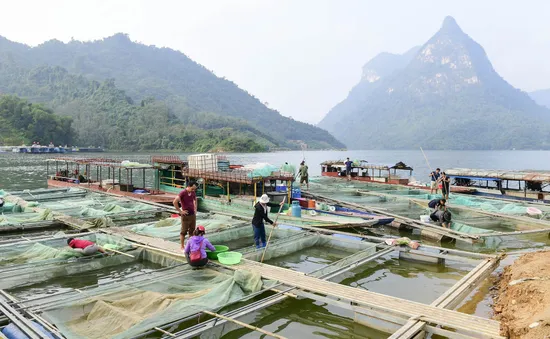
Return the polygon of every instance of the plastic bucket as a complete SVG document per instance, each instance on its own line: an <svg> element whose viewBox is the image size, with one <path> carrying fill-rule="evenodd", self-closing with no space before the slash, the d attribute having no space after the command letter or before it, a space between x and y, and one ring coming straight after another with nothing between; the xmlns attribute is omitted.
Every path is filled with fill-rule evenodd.
<svg viewBox="0 0 550 339"><path fill-rule="evenodd" d="M213 252L207 249L206 248L207 257L212 260L218 260L219 257L217 256L221 253L223 253L229 251L229 247L222 245L212 245L215 247L216 251Z"/></svg>
<svg viewBox="0 0 550 339"><path fill-rule="evenodd" d="M308 208L314 209L316 208L316 204L315 200L308 200Z"/></svg>
<svg viewBox="0 0 550 339"><path fill-rule="evenodd" d="M238 252L222 252L224 253L219 253L218 258L218 259L221 264L228 265L234 265L240 263L241 257L242 259L242 254Z"/></svg>
<svg viewBox="0 0 550 339"><path fill-rule="evenodd" d="M422 215L421 214L420 219L422 222L429 223L431 220L429 215Z"/></svg>

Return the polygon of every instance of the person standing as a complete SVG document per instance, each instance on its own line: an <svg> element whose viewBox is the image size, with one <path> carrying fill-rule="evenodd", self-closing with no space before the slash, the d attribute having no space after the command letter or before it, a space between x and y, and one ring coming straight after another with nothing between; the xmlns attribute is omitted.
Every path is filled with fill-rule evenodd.
<svg viewBox="0 0 550 339"><path fill-rule="evenodd" d="M309 189L308 171L308 167L305 163L305 161L302 161L300 165L299 171L300 177L300 185L301 185L305 182L307 186L306 186L308 191Z"/></svg>
<svg viewBox="0 0 550 339"><path fill-rule="evenodd" d="M448 200L450 191L450 178L446 176L445 172L442 172L440 177L439 180L442 184L442 195L444 199Z"/></svg>
<svg viewBox="0 0 550 339"><path fill-rule="evenodd" d="M266 239L265 226L264 221L276 227L276 225L268 216L267 204L269 203L269 197L264 193L254 207L255 208L254 215L252 221L252 225L254 233L254 241L257 249L266 246Z"/></svg>
<svg viewBox="0 0 550 339"><path fill-rule="evenodd" d="M437 168L435 172L432 171L429 176L431 179L431 189L430 194L433 194L435 188L435 192L437 195L438 189L438 180L440 176L440 168Z"/></svg>
<svg viewBox="0 0 550 339"><path fill-rule="evenodd" d="M186 188L180 192L173 202L173 204L177 212L181 217L181 223L180 240L181 250L183 251L185 247L185 235L189 233L189 237L193 236L196 227L197 199L196 194L197 184L193 181L188 181Z"/></svg>
<svg viewBox="0 0 550 339"><path fill-rule="evenodd" d="M346 171L347 180L350 181L351 181L351 174L352 166L353 162L351 161L350 160L348 156L346 163L345 161Z"/></svg>

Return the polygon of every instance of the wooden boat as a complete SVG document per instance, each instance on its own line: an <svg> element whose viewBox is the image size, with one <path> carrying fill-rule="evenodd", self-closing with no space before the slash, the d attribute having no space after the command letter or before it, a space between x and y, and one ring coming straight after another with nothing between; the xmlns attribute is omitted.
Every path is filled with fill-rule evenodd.
<svg viewBox="0 0 550 339"><path fill-rule="evenodd" d="M384 216L372 213L356 210L336 205L330 205L334 207L334 211L328 210L328 211L317 209L311 209L307 208L304 210L312 210L322 214L328 214L340 216L356 217L361 218L365 220L373 220L377 222L372 225L374 226L378 226L390 224L396 218Z"/></svg>
<svg viewBox="0 0 550 339"><path fill-rule="evenodd" d="M400 162L394 165L386 165L370 164L365 161L352 165L351 176L352 180L390 184L395 184L408 185L409 179L401 177L397 175L397 170L409 172L409 175L412 175L413 168ZM337 161L326 161L321 163L322 171L321 169L322 176L346 178L346 166L344 161L339 160Z"/></svg>
<svg viewBox="0 0 550 339"><path fill-rule="evenodd" d="M550 191L544 189L550 182L550 171L522 171L492 170L461 168L453 168L445 171L447 175L453 180L453 187L459 187L475 189L474 195L477 195L524 201L531 201L545 203L550 203Z"/></svg>
<svg viewBox="0 0 550 339"><path fill-rule="evenodd" d="M91 191L112 193L121 196L130 197L160 203L171 204L177 194L162 191L157 187L146 187L146 172L150 171L157 172L157 168L148 164L134 164L118 160L102 158L54 158L47 160L47 179L48 187L53 188L83 188ZM139 181L142 182L140 186L133 184Z"/></svg>
<svg viewBox="0 0 550 339"><path fill-rule="evenodd" d="M403 187L430 190L429 185L409 181L409 179L397 175L397 171L407 171L412 175L413 168L401 162L394 165L384 165L370 164L362 160L359 164L352 165L351 180L401 186ZM345 162L338 159L338 161L326 161L321 164L322 176L346 179ZM472 194L476 192L475 187L451 186L451 192L467 194Z"/></svg>

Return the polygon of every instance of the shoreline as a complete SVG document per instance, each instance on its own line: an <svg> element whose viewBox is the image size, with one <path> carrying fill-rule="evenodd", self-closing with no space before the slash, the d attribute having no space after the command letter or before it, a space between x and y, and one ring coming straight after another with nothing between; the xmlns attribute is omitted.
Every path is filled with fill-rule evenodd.
<svg viewBox="0 0 550 339"><path fill-rule="evenodd" d="M494 314L493 318L501 322L501 334L512 339L537 339L550 337L550 250L527 253L521 256L510 265L506 266L496 284L497 289L493 306Z"/></svg>

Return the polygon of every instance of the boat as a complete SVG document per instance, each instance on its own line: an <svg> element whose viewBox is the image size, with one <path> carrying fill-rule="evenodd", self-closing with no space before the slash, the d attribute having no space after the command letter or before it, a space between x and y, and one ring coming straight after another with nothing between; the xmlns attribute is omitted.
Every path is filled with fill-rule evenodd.
<svg viewBox="0 0 550 339"><path fill-rule="evenodd" d="M352 164L351 176L351 180L392 185L397 185L409 188L414 188L430 190L430 185L415 181L410 181L410 177L412 176L413 168L400 161L394 165L389 165L369 164L366 160L356 161ZM346 179L345 161L339 160L337 161L326 161L321 164L321 175L327 177L339 178ZM451 192L456 193L471 194L477 190L471 187L457 186L451 186ZM404 171L409 172L409 178L405 178L396 171Z"/></svg>
<svg viewBox="0 0 550 339"><path fill-rule="evenodd" d="M316 210L316 212L336 215L343 216L350 216L362 218L366 220L377 220L376 226L386 225L392 223L395 218L381 215L344 207L337 205L331 205L335 210L330 209L330 206L328 211L324 210Z"/></svg>
<svg viewBox="0 0 550 339"><path fill-rule="evenodd" d="M399 162L394 165L387 165L371 164L364 160L356 161L352 164L352 169L350 174L352 180L390 184L408 185L409 179L398 176L396 171L405 171L409 172L409 176L412 175L413 168L401 162ZM322 176L346 178L346 167L345 162L341 160L335 161L326 161L321 164L321 170Z"/></svg>
<svg viewBox="0 0 550 339"><path fill-rule="evenodd" d="M521 171L499 170L493 170L462 168L452 168L445 171L448 177L453 180L452 187L475 188L473 194L482 196L495 197L507 199L538 202L545 203L550 203L550 191L546 188L550 182L550 171Z"/></svg>
<svg viewBox="0 0 550 339"><path fill-rule="evenodd" d="M158 168L150 164L142 164L114 159L100 158L79 158L57 157L58 158L47 159L46 164L47 181L48 187L55 188L65 188L69 187L84 188L92 191L103 192L160 203L171 204L176 197L176 193L167 192L159 189L158 181L155 180L153 187L148 186L146 178L153 175L147 173L153 172L155 177L157 176Z"/></svg>

